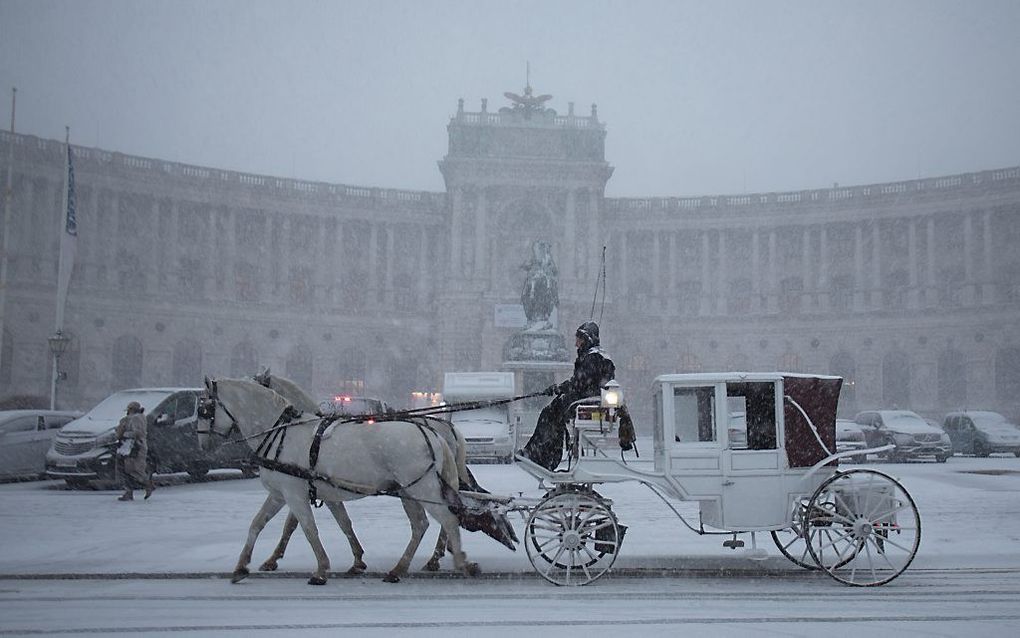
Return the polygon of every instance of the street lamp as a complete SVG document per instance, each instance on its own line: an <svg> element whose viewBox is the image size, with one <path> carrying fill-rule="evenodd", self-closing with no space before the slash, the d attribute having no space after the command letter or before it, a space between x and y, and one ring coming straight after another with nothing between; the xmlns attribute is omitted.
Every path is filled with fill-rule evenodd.
<svg viewBox="0 0 1020 638"><path fill-rule="evenodd" d="M48 343L50 351L53 356L53 372L51 380L50 405L51 410L55 410L56 392L57 382L61 375L59 371L59 360L66 350L71 339L58 329L48 339Z"/></svg>

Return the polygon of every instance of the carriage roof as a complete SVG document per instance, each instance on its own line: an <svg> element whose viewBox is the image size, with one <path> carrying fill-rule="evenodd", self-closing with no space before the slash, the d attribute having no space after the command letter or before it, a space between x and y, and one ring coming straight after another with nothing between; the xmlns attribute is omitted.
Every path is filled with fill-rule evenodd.
<svg viewBox="0 0 1020 638"><path fill-rule="evenodd" d="M775 371L776 372L724 372L702 373L683 373L663 374L656 377L654 383L682 383L697 382L712 383L737 381L735 382L758 381L775 381L786 378L794 378L832 380L841 379L837 376Z"/></svg>

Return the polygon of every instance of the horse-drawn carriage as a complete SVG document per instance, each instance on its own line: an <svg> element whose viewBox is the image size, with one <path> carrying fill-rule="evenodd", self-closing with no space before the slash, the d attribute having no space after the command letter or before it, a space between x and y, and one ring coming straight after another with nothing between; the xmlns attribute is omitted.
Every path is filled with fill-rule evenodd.
<svg viewBox="0 0 1020 638"><path fill-rule="evenodd" d="M804 569L822 569L839 582L859 586L883 585L900 575L914 558L920 541L920 518L912 498L895 478L873 469L838 470L838 459L852 453L834 454L836 408L841 378L782 373L665 374L654 381L654 468L646 469L622 459L614 447L619 390L603 391L603 397L583 400L573 405L567 470L552 472L525 460L519 465L548 486L545 498L532 502L511 498L503 501L505 508L528 511L524 540L530 561L541 576L558 585L586 585L610 570L621 548L625 529L612 511L612 502L595 491L596 484L637 481L654 490L682 521L697 533L733 535L726 546L743 546L736 534L768 532L783 555ZM687 523L670 500L698 501L701 520L696 527Z"/></svg>
<svg viewBox="0 0 1020 638"><path fill-rule="evenodd" d="M473 479L463 463L463 442L453 427L435 428L422 411L388 414L380 421L315 414L314 403L296 388L281 393L250 380L207 381L208 396L202 403L200 437L227 436L237 429L256 451L264 471L261 478L270 495L252 523L233 580L244 578L256 538L267 521L286 504L301 526L316 555L317 568L309 583L324 584L329 567L308 501L325 500L351 542L356 571L363 569L360 548L341 502L373 495L401 497L412 527L412 540L387 579L396 580L405 572L427 526L425 510L444 527L434 562L448 540L457 568L470 575L478 571L461 550L459 527L482 530L512 548L517 539L505 516L512 511L527 515L523 540L531 563L543 578L558 585L585 585L608 573L620 551L626 528L618 522L610 501L594 489L598 484L634 481L649 487L695 533L733 536L723 545L742 546L737 534L769 532L782 554L801 567L824 570L837 581L856 586L882 585L894 579L911 564L920 543L920 519L914 502L897 479L873 469L838 470L840 457L884 451L888 448L834 453L836 407L842 378L777 373L665 374L654 382L654 467L631 462L618 455L617 423L623 403L620 388L611 381L601 395L571 405L568 468L551 472L524 459L518 464L547 489L543 498L500 496L455 487ZM672 503L677 500L699 502L700 522L691 526Z"/></svg>

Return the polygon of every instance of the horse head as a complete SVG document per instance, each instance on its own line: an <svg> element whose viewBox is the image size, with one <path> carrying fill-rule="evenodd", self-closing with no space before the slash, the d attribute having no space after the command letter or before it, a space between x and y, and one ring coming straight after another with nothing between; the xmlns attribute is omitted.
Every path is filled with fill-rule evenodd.
<svg viewBox="0 0 1020 638"><path fill-rule="evenodd" d="M228 438L237 430L245 438L273 426L290 404L286 399L274 391L250 380L242 379L205 379L205 380L206 394L200 399L197 430L199 444L204 450L213 447L213 437Z"/></svg>

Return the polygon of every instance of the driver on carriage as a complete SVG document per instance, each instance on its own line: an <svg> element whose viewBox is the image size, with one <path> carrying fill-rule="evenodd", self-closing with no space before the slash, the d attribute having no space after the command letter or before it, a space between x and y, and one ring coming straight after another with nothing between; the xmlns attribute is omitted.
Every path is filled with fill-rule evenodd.
<svg viewBox="0 0 1020 638"><path fill-rule="evenodd" d="M577 330L575 342L577 353L572 377L558 384L554 384L545 390L545 395L557 395L541 412L533 435L518 455L550 470L554 470L560 462L571 404L586 397L599 396L602 386L615 377L615 367L613 361L600 349L599 328L595 321L584 322Z"/></svg>

